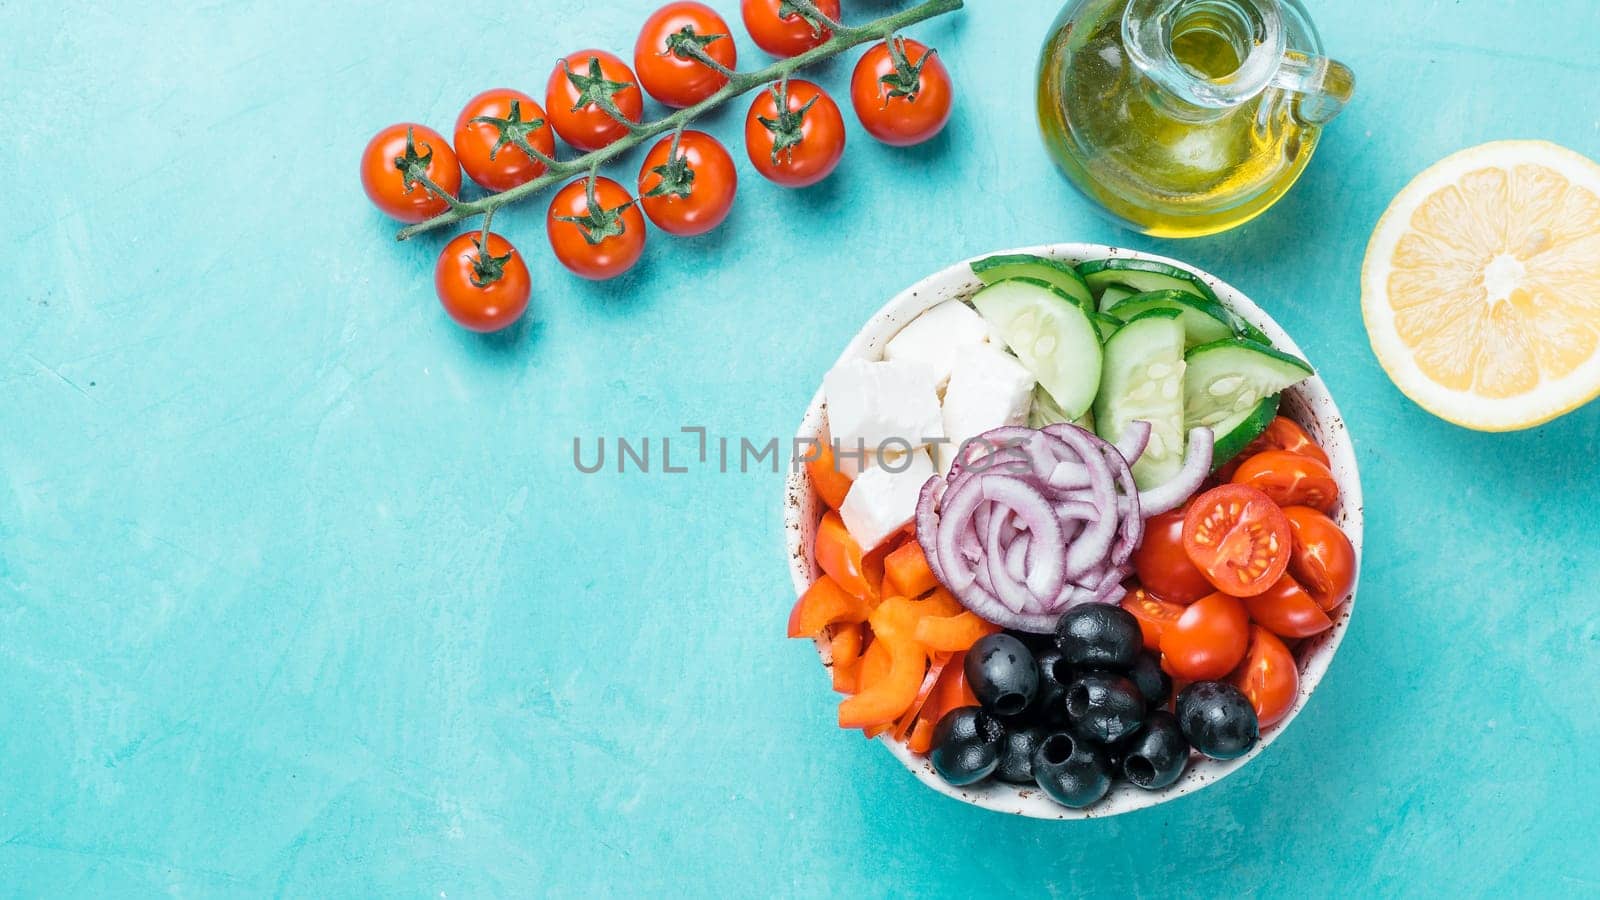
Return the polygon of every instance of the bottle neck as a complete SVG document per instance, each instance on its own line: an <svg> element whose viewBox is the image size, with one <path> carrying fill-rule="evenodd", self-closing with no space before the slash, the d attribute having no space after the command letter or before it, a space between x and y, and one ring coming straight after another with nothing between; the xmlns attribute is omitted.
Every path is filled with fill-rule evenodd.
<svg viewBox="0 0 1600 900"><path fill-rule="evenodd" d="M1122 20L1123 42L1135 67L1154 83L1156 99L1177 118L1190 121L1214 120L1260 95L1272 80L1285 52L1285 28L1276 0L1130 0Z"/></svg>

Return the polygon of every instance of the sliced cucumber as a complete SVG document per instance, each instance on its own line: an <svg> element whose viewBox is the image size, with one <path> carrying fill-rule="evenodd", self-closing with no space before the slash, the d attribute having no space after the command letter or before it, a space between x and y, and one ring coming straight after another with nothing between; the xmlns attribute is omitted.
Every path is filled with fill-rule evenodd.
<svg viewBox="0 0 1600 900"><path fill-rule="evenodd" d="M1004 278L978 292L971 301L976 309L992 326L1068 418L1078 418L1091 407L1100 384L1102 353L1097 331L1083 307L1047 282L1029 277Z"/></svg>
<svg viewBox="0 0 1600 900"><path fill-rule="evenodd" d="M1230 418L1221 423L1215 428L1216 440L1213 453L1213 472L1234 458L1252 441L1266 430L1277 413L1280 402L1280 395L1275 394L1264 398L1253 408Z"/></svg>
<svg viewBox="0 0 1600 900"><path fill-rule="evenodd" d="M1185 429L1201 425L1214 427L1251 410L1266 397L1274 395L1313 375L1315 371L1304 361L1265 345L1240 338L1231 338L1190 349L1186 355L1187 371L1184 383Z"/></svg>
<svg viewBox="0 0 1600 900"><path fill-rule="evenodd" d="M1236 324L1237 333L1243 338L1254 341L1260 344L1271 347L1272 343L1265 333L1239 315L1234 315L1233 318Z"/></svg>
<svg viewBox="0 0 1600 900"><path fill-rule="evenodd" d="M1143 489L1167 482L1181 468L1184 449L1183 417L1184 329L1178 310L1157 307L1131 319L1106 342L1101 389L1093 407L1098 435L1114 443L1131 423L1140 419L1150 422L1153 429L1145 451L1132 468L1137 484Z"/></svg>
<svg viewBox="0 0 1600 900"><path fill-rule="evenodd" d="M1125 323L1125 319L1102 313L1094 313L1091 317L1095 325L1100 338L1104 342Z"/></svg>
<svg viewBox="0 0 1600 900"><path fill-rule="evenodd" d="M1036 278L1062 291L1089 310L1094 311L1094 301L1088 286L1072 265L1059 260L1027 254L1010 254L992 256L973 262L971 267L975 275L988 286L1008 278L1019 277Z"/></svg>
<svg viewBox="0 0 1600 900"><path fill-rule="evenodd" d="M1169 308L1179 312L1184 325L1187 346L1192 347L1225 339L1234 336L1233 316L1219 303L1205 300L1187 291L1157 291L1133 295L1115 304L1111 309L1111 315L1127 320L1150 309Z"/></svg>
<svg viewBox="0 0 1600 900"><path fill-rule="evenodd" d="M1092 409L1071 423L1095 433L1095 418Z"/></svg>
<svg viewBox="0 0 1600 900"><path fill-rule="evenodd" d="M1039 429L1055 424L1069 423L1074 421L1062 411L1051 396L1042 387L1036 386L1034 390L1027 424L1031 428Z"/></svg>
<svg viewBox="0 0 1600 900"><path fill-rule="evenodd" d="M1122 300L1134 295L1134 291L1124 287L1113 285L1107 287L1100 293L1097 309L1101 312L1106 312Z"/></svg>
<svg viewBox="0 0 1600 900"><path fill-rule="evenodd" d="M1187 271L1162 263L1141 259L1111 258L1086 262L1077 266L1077 272L1088 284L1091 290L1098 294L1115 286L1137 293L1166 290L1186 291L1211 302L1217 302L1215 294L1198 277Z"/></svg>

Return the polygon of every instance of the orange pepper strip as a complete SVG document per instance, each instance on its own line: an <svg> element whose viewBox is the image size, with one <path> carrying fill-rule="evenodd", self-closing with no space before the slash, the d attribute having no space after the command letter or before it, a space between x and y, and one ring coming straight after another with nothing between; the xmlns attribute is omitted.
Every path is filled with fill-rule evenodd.
<svg viewBox="0 0 1600 900"><path fill-rule="evenodd" d="M859 691L861 679L862 661L858 659L846 664L835 664L832 668L832 686L835 691L844 694L853 694Z"/></svg>
<svg viewBox="0 0 1600 900"><path fill-rule="evenodd" d="M918 715L933 692L952 655L941 652L933 657L918 693L912 704L896 723L892 736L897 740L904 741L909 733Z"/></svg>
<svg viewBox="0 0 1600 900"><path fill-rule="evenodd" d="M917 621L915 634L916 640L931 652L948 652L965 651L983 637L1001 630L999 626L990 623L970 612L964 612L954 616L925 616Z"/></svg>
<svg viewBox="0 0 1600 900"><path fill-rule="evenodd" d="M788 636L794 638L818 638L828 626L840 622L860 622L866 619L869 611L866 601L845 591L834 579L825 575L811 585L797 601L791 612L788 625Z"/></svg>
<svg viewBox="0 0 1600 900"><path fill-rule="evenodd" d="M807 471L813 486L819 496L830 509L839 509L852 484L851 479L839 470L830 443L821 443L818 459L806 461Z"/></svg>
<svg viewBox="0 0 1600 900"><path fill-rule="evenodd" d="M879 678L869 681L863 676L861 692L844 700L839 707L839 725L844 728L864 728L893 723L915 700L926 672L926 653L914 638L915 623L918 613L915 602L901 598L887 598L873 611L869 619L874 635L874 646L882 644L889 659L888 670Z"/></svg>
<svg viewBox="0 0 1600 900"><path fill-rule="evenodd" d="M937 580L928 564L925 554L918 541L910 539L885 557L885 593L916 598L938 586Z"/></svg>
<svg viewBox="0 0 1600 900"><path fill-rule="evenodd" d="M862 549L849 534L837 511L828 511L819 523L814 542L814 556L820 568L846 592L862 599L876 601L878 585L868 580L864 566Z"/></svg>
<svg viewBox="0 0 1600 900"><path fill-rule="evenodd" d="M893 722L865 727L862 730L866 738L870 740L888 732L893 726Z"/></svg>
<svg viewBox="0 0 1600 900"><path fill-rule="evenodd" d="M840 623L833 626L829 640L831 664L835 666L853 664L860 658L864 643L863 626L859 623Z"/></svg>
<svg viewBox="0 0 1600 900"><path fill-rule="evenodd" d="M912 729L907 745L909 750L913 753L924 757L931 751L936 723L924 718L918 718Z"/></svg>
<svg viewBox="0 0 1600 900"><path fill-rule="evenodd" d="M946 617L958 615L967 611L949 590L939 585L922 602L923 615Z"/></svg>

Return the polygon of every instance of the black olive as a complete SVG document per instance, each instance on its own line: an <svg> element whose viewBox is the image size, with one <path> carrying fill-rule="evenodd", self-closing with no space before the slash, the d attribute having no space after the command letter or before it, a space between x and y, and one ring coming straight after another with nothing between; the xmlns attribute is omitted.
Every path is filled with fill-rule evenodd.
<svg viewBox="0 0 1600 900"><path fill-rule="evenodd" d="M1122 757L1119 769L1130 783L1147 790L1157 790L1169 786L1181 776L1187 764L1190 749L1175 716L1164 710L1157 710L1149 714L1142 729L1131 739L1119 748Z"/></svg>
<svg viewBox="0 0 1600 900"><path fill-rule="evenodd" d="M1147 706L1136 685L1127 677L1105 671L1090 671L1078 675L1068 687L1066 705L1068 720L1080 734L1102 744L1112 744L1132 735L1144 720Z"/></svg>
<svg viewBox="0 0 1600 900"><path fill-rule="evenodd" d="M1104 756L1087 742L1063 732L1048 735L1035 751L1033 764L1036 784L1058 804L1073 808L1081 808L1091 805L1106 795L1111 785L1111 773Z"/></svg>
<svg viewBox="0 0 1600 900"><path fill-rule="evenodd" d="M1041 727L1009 728L1001 747L999 764L993 775L1001 780L1015 784L1030 784L1034 783L1033 760L1034 752L1042 742L1046 733Z"/></svg>
<svg viewBox="0 0 1600 900"><path fill-rule="evenodd" d="M1169 675L1162 669L1154 656L1147 653L1141 653L1129 674L1130 679L1135 683L1146 702L1147 707L1153 709L1165 705L1171 695L1172 681Z"/></svg>
<svg viewBox="0 0 1600 900"><path fill-rule="evenodd" d="M1002 716L1013 716L1022 712L1034 698L1038 683L1038 673L1033 655L1021 642L1007 634L997 633L980 638L967 652L964 665L967 682L975 696L986 710Z"/></svg>
<svg viewBox="0 0 1600 900"><path fill-rule="evenodd" d="M1052 645L1049 649L1041 650L1034 655L1038 674L1038 684L1033 701L1021 717L1032 723L1051 725L1062 724L1066 721L1065 701L1067 685L1072 679L1074 673L1063 659L1059 650Z"/></svg>
<svg viewBox="0 0 1600 900"><path fill-rule="evenodd" d="M1203 681L1189 685L1178 696L1176 708L1178 721L1184 736L1195 749L1213 759L1225 760L1237 758L1247 752L1258 739L1259 729L1257 717L1248 699L1234 686L1225 682Z"/></svg>
<svg viewBox="0 0 1600 900"><path fill-rule="evenodd" d="M1040 634L1012 629L1007 629L1005 633L1017 639L1026 646L1037 656L1043 651L1055 649L1055 639L1053 633Z"/></svg>
<svg viewBox="0 0 1600 900"><path fill-rule="evenodd" d="M1069 610L1058 622L1056 632L1057 644L1069 665L1082 668L1100 668L1126 672L1135 664L1142 648L1142 637L1138 622L1132 614L1118 606L1098 603L1087 603Z"/></svg>
<svg viewBox="0 0 1600 900"><path fill-rule="evenodd" d="M1000 723L977 707L962 707L950 711L941 718L935 729L930 759L936 772L947 782L954 786L968 785L988 777L996 768L1005 731Z"/></svg>

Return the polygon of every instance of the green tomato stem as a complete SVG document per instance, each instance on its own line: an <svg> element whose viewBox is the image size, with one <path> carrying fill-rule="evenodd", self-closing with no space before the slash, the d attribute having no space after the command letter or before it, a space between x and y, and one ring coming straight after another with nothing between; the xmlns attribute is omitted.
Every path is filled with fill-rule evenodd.
<svg viewBox="0 0 1600 900"><path fill-rule="evenodd" d="M794 57L778 61L760 70L735 73L722 88L699 103L652 122L633 125L630 134L602 148L571 159L548 163L544 173L529 182L470 202L453 201L448 212L398 230L397 239L403 241L419 234L488 213L537 193L554 183L595 170L655 137L681 128L702 115L736 97L776 80L786 80L795 71L837 55L850 48L872 41L881 40L909 26L962 8L965 0L926 0L915 6L859 26L839 26L828 41Z"/></svg>

